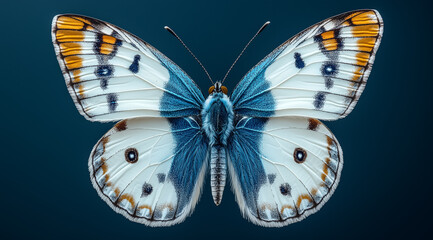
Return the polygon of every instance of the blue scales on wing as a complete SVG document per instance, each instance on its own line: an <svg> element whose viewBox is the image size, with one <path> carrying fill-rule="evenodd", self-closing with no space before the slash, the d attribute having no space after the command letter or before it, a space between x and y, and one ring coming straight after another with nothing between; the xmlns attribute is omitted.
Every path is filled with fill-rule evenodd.
<svg viewBox="0 0 433 240"><path fill-rule="evenodd" d="M268 227L278 227L299 221L320 209L337 187L342 167L342 153L339 143L330 131L318 120L298 117L261 118L243 117L235 121L235 127L227 145L229 158L228 167L237 201L244 216L255 224Z"/></svg>
<svg viewBox="0 0 433 240"><path fill-rule="evenodd" d="M190 77L174 63L151 45L128 32L111 24L93 18L76 15L59 15L53 18L52 31L52 38L59 63L64 75L68 89L80 113L87 119L93 121L115 121L137 117L183 117L200 114L204 98L199 89Z"/></svg>
<svg viewBox="0 0 433 240"><path fill-rule="evenodd" d="M186 118L136 118L122 121L116 124L95 146L89 160L89 168L92 182L99 195L106 201L111 208L133 221L152 226L169 226L183 221L193 210L200 194L207 165L208 143L200 128L199 120L192 117Z"/></svg>
<svg viewBox="0 0 433 240"><path fill-rule="evenodd" d="M332 17L312 26L291 38L273 51L247 73L238 84L231 97L234 112L245 116L258 117L300 116L328 120L333 120L345 117L352 111L364 89L374 61L376 52L381 41L383 30L383 22L378 12L374 10L358 10Z"/></svg>
<svg viewBox="0 0 433 240"><path fill-rule="evenodd" d="M332 194L338 183L343 160L342 152L338 141L328 129L317 119L334 120L345 117L352 111L365 87L383 32L383 22L378 12L374 10L359 10L337 15L312 26L291 38L273 51L247 73L235 88L231 97L235 117L234 128L227 142L228 156L228 165L237 201L245 217L257 224L264 226L282 226L299 221L318 210Z"/></svg>

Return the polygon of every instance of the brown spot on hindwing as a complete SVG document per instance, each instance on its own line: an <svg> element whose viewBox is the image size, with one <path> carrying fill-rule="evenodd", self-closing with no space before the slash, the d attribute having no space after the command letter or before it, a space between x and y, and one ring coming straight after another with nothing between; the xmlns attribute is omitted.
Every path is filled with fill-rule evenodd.
<svg viewBox="0 0 433 240"><path fill-rule="evenodd" d="M311 118L308 119L309 123L308 129L311 130L315 131L320 124L321 124L319 120Z"/></svg>
<svg viewBox="0 0 433 240"><path fill-rule="evenodd" d="M129 194L123 194L118 198L117 202L119 202L119 203L124 200L127 200L131 205L132 209L136 208L135 207L135 202L133 196Z"/></svg>
<svg viewBox="0 0 433 240"><path fill-rule="evenodd" d="M127 120L123 120L119 122L115 125L115 129L120 132L121 131L123 131L127 129Z"/></svg>
<svg viewBox="0 0 433 240"><path fill-rule="evenodd" d="M101 141L103 148L102 154L103 153L105 153L106 147L107 142L108 144L109 138L110 137L106 136L102 138Z"/></svg>

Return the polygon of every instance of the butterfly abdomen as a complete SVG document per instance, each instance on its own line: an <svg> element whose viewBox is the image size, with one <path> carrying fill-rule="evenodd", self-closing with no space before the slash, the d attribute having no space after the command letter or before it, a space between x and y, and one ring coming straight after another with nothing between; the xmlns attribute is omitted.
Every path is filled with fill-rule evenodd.
<svg viewBox="0 0 433 240"><path fill-rule="evenodd" d="M225 148L221 145L214 145L211 149L211 161L210 165L211 177L211 189L213 198L216 205L219 205L221 201L226 181L226 173L227 169L226 158L226 152Z"/></svg>
<svg viewBox="0 0 433 240"><path fill-rule="evenodd" d="M214 93L208 97L202 109L203 128L209 140L209 145L211 149L210 156L211 186L212 193L215 204L219 205L221 201L226 181L226 172L227 166L226 161L226 146L228 137L233 129L233 115L232 105L227 95L220 93Z"/></svg>

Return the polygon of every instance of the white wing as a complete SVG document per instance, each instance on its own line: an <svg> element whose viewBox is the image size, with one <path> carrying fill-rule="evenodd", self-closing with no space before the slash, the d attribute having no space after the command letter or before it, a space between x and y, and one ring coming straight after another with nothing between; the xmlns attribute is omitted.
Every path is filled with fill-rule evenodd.
<svg viewBox="0 0 433 240"><path fill-rule="evenodd" d="M275 227L284 226L301 220L320 209L336 189L340 176L343 164L343 157L341 148L337 140L329 130L318 120L299 117L284 117L267 119L246 117L237 122L232 136L229 140L228 150L229 154L229 169L236 198L244 216L256 224L268 227Z"/></svg>
<svg viewBox="0 0 433 240"><path fill-rule="evenodd" d="M175 64L157 50L137 37L111 24L92 18L75 15L59 15L53 18L52 31L52 38L59 63L64 75L68 89L80 113L89 120L96 121L114 121L128 118L148 116L153 117L181 117L199 114L204 100L203 95L193 81Z"/></svg>
<svg viewBox="0 0 433 240"><path fill-rule="evenodd" d="M374 10L359 10L338 15L323 21L305 30L287 41L266 57L245 76L235 89L231 97L234 110L237 114L256 117L287 116L297 116L312 117L327 120L333 120L347 116L355 106L366 84L383 32L383 22L378 12Z"/></svg>
<svg viewBox="0 0 433 240"><path fill-rule="evenodd" d="M183 221L193 210L200 193L207 164L207 144L195 119L191 118L178 118L169 120L158 118L137 118L129 120L125 120L118 123L106 134L101 139L94 147L89 160L89 168L92 182L100 197L106 201L109 206L132 221L138 222L151 226L169 226Z"/></svg>

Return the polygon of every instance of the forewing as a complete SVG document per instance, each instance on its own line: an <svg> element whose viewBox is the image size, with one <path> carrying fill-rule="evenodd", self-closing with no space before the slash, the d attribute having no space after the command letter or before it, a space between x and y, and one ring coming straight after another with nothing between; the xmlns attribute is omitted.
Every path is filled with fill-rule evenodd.
<svg viewBox="0 0 433 240"><path fill-rule="evenodd" d="M105 200L112 209L133 221L152 226L168 226L183 221L193 210L200 193L207 164L207 141L200 130L199 123L193 118L135 118L117 123L95 146L89 158L89 168L92 182L100 197Z"/></svg>
<svg viewBox="0 0 433 240"><path fill-rule="evenodd" d="M59 63L66 81L68 89L79 111L86 119L94 121L114 121L128 118L149 116L154 117L181 117L195 115L200 113L204 97L191 78L169 59L157 50L137 37L111 24L92 18L75 15L59 15L53 18L52 31L52 38Z"/></svg>
<svg viewBox="0 0 433 240"><path fill-rule="evenodd" d="M359 10L338 15L323 21L305 30L282 44L246 74L235 89L231 97L233 103L234 111L238 114L257 117L284 116L302 116L328 120L333 120L347 116L353 109L363 91L372 67L377 49L380 43L383 31L383 22L378 12L374 10Z"/></svg>
<svg viewBox="0 0 433 240"><path fill-rule="evenodd" d="M262 226L271 227L284 226L301 220L320 209L332 194L337 186L339 180L343 162L342 152L338 141L328 129L319 120L300 117L258 118L245 117L237 121L232 135L229 139L228 149L229 157L229 171L237 201L244 216L254 223Z"/></svg>

